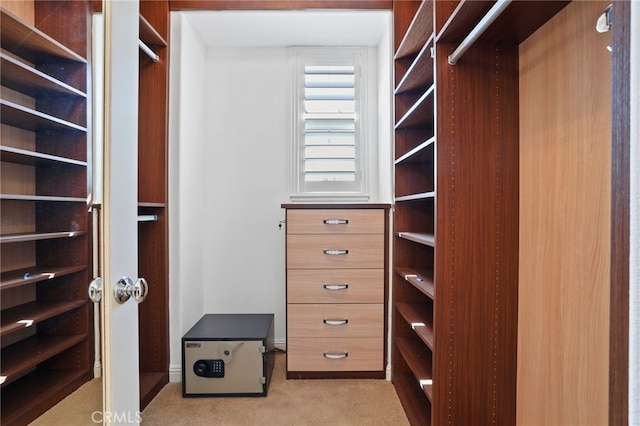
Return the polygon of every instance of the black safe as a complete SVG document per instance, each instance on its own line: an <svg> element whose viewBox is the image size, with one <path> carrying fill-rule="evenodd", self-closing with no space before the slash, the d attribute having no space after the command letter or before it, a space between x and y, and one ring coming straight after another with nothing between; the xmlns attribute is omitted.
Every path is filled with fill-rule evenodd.
<svg viewBox="0 0 640 426"><path fill-rule="evenodd" d="M205 314L182 338L182 389L183 397L236 396L266 396L273 371L274 361L274 314Z"/></svg>

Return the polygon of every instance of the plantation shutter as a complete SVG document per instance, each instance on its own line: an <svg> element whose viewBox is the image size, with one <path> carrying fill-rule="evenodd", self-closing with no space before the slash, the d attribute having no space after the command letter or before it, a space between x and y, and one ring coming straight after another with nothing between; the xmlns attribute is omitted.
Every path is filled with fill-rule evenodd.
<svg viewBox="0 0 640 426"><path fill-rule="evenodd" d="M356 178L356 109L355 66L318 65L310 66L306 65L304 71L304 182L354 182Z"/></svg>

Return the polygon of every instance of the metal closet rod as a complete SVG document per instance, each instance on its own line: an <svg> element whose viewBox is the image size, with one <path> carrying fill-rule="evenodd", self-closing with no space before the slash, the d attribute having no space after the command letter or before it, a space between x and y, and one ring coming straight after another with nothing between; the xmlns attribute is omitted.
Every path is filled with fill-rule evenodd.
<svg viewBox="0 0 640 426"><path fill-rule="evenodd" d="M460 58L498 17L509 5L513 0L498 0L494 5L473 29L455 50L452 54L448 56L448 63L451 65L455 65Z"/></svg>
<svg viewBox="0 0 640 426"><path fill-rule="evenodd" d="M152 49L147 46L142 40L138 40L138 43L141 50L152 59L153 62L157 62L160 60L159 59L158 55L154 53Z"/></svg>

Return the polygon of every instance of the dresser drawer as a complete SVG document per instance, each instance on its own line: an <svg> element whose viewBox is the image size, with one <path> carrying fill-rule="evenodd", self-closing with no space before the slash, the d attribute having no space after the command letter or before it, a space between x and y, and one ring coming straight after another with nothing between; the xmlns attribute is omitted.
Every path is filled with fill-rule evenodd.
<svg viewBox="0 0 640 426"><path fill-rule="evenodd" d="M384 235L361 234L363 235L289 235L287 239L287 268L380 268L384 263Z"/></svg>
<svg viewBox="0 0 640 426"><path fill-rule="evenodd" d="M384 210L380 209L358 210L360 209L315 209L311 210L303 209L291 209L287 211L287 234L380 234L384 232Z"/></svg>
<svg viewBox="0 0 640 426"><path fill-rule="evenodd" d="M382 303L384 299L384 269L288 269L287 274L287 303Z"/></svg>
<svg viewBox="0 0 640 426"><path fill-rule="evenodd" d="M377 337L381 339L383 335L384 305L380 304L288 304L287 309L287 337Z"/></svg>
<svg viewBox="0 0 640 426"><path fill-rule="evenodd" d="M287 371L295 371L383 371L383 339L378 338L293 338L288 340L287 349Z"/></svg>

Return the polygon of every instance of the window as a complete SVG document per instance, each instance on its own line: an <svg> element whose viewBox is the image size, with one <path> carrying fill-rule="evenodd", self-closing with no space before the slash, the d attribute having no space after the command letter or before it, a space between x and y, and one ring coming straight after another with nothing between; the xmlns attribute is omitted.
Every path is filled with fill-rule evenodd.
<svg viewBox="0 0 640 426"><path fill-rule="evenodd" d="M294 80L295 124L294 128L292 196L336 198L365 196L367 188L365 175L366 167L365 127L363 123L367 121L364 97L366 82L365 64L367 52L365 48L295 48L294 53Z"/></svg>

